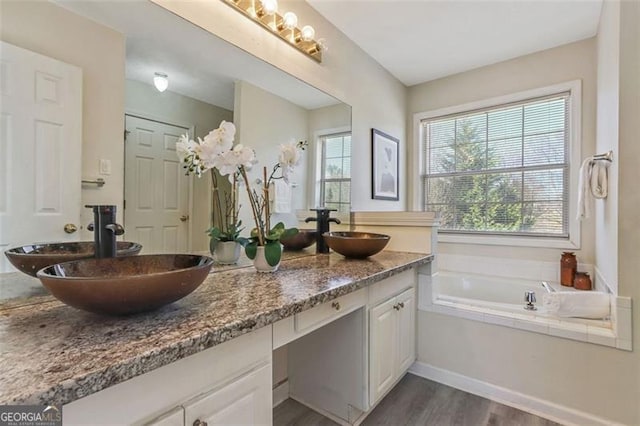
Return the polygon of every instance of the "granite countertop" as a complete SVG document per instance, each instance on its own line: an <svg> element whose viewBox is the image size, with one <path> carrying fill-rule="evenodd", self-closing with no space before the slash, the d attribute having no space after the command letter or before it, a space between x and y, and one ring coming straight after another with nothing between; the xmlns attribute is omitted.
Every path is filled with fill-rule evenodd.
<svg viewBox="0 0 640 426"><path fill-rule="evenodd" d="M0 304L0 404L65 404L239 336L406 270L430 262L432 255L384 251L366 260L347 259L337 254L307 256L283 260L279 270L272 274L259 274L251 267L214 270L194 293L179 301L153 312L124 317L106 317L74 309L52 298L40 297L39 303L14 303Z"/></svg>

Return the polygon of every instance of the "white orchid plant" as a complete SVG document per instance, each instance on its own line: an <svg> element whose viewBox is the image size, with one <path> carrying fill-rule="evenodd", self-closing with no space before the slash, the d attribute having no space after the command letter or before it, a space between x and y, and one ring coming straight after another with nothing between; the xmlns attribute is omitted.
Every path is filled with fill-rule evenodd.
<svg viewBox="0 0 640 426"><path fill-rule="evenodd" d="M210 251L214 252L219 241L236 241L242 244L247 240L239 236L242 229L242 222L238 219L240 207L237 200L237 174L233 174L231 179L232 187L231 193L225 194L220 191L218 184L218 178L214 170L220 161L219 157L232 149L236 131L234 124L223 121L219 128L213 130L203 138L198 138L198 142L189 139L187 135L182 135L176 145L177 154L185 169L187 175L195 175L200 177L209 170L212 183L212 210L211 227L206 231L210 238Z"/></svg>
<svg viewBox="0 0 640 426"><path fill-rule="evenodd" d="M271 228L270 219L269 187L275 179L283 179L286 183L300 160L300 152L306 148L308 142L302 141L281 145L277 163L267 178L267 168L263 167L263 178L260 193L252 189L247 173L257 162L255 152L251 149L240 144L233 145L236 131L233 123L223 121L219 127L197 142L190 140L186 135L182 136L177 144L177 152L187 174L201 176L204 172L215 168L223 176L228 176L233 186L230 203L234 207L231 216L227 216L227 230L211 228L208 233L214 239L222 234L227 238L231 232L235 237L230 241L237 241L245 246L245 252L250 259L255 258L258 246L264 246L266 260L272 267L280 261L281 253L280 239L291 237L299 232L295 227L287 229L281 221ZM238 212L236 196L237 188L240 179L244 181L256 226L247 240L239 237L241 222L237 220ZM217 189L217 183L212 170L212 183ZM219 211L214 210L213 214L221 214L221 207Z"/></svg>

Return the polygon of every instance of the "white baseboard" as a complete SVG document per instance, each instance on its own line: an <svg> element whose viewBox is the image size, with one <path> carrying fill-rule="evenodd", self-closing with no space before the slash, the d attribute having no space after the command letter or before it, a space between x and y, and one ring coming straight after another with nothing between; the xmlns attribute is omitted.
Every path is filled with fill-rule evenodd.
<svg viewBox="0 0 640 426"><path fill-rule="evenodd" d="M421 362L415 362L408 371L412 374L462 390L530 413L565 425L617 425L618 423L552 402L514 391L453 372L435 367Z"/></svg>
<svg viewBox="0 0 640 426"><path fill-rule="evenodd" d="M273 389L273 409L279 405L289 398L289 384L288 380L286 380L280 384Z"/></svg>

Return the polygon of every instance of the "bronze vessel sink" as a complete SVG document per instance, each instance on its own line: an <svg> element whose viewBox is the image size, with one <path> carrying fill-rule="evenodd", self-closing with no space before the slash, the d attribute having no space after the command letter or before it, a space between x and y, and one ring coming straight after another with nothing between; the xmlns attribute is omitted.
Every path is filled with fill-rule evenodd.
<svg viewBox="0 0 640 426"><path fill-rule="evenodd" d="M390 239L388 235L365 232L329 232L322 234L325 241L330 248L336 252L348 258L365 258L373 255L379 252L386 246Z"/></svg>
<svg viewBox="0 0 640 426"><path fill-rule="evenodd" d="M82 241L80 242L66 242L35 244L14 248L5 251L5 254L13 266L22 272L35 277L37 272L42 268L59 263L94 257L95 247L93 241ZM121 241L117 243L117 256L128 256L137 255L143 247L139 243L125 242Z"/></svg>
<svg viewBox="0 0 640 426"><path fill-rule="evenodd" d="M53 265L38 271L37 276L45 287L59 300L72 307L96 313L112 315L123 315L153 310L183 298L197 288L205 279L213 264L213 259L207 256L174 254L164 254L96 259L85 259Z"/></svg>
<svg viewBox="0 0 640 426"><path fill-rule="evenodd" d="M316 242L316 238L317 232L315 229L299 229L299 232L295 235L289 238L280 240L281 244L283 245L285 250L295 251L299 251L304 249L310 246Z"/></svg>

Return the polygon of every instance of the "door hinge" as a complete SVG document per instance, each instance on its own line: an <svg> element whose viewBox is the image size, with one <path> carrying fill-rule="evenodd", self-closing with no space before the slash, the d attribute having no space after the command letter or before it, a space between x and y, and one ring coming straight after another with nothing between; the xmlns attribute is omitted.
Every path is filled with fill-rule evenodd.
<svg viewBox="0 0 640 426"><path fill-rule="evenodd" d="M123 210L126 209L126 200L123 200Z"/></svg>
<svg viewBox="0 0 640 426"><path fill-rule="evenodd" d="M127 139L128 136L131 132L125 129L124 132L124 140L126 143Z"/></svg>

